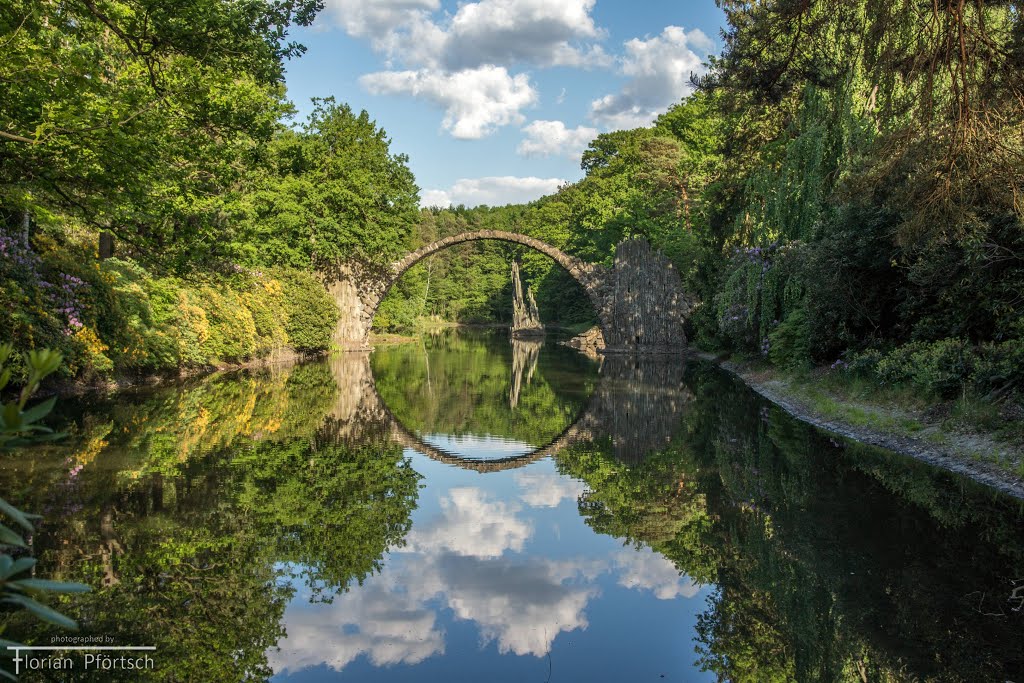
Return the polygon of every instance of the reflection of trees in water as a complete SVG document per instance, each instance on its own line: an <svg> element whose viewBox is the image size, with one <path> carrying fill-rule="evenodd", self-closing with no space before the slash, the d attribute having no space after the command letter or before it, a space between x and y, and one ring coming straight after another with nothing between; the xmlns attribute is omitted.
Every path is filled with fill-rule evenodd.
<svg viewBox="0 0 1024 683"><path fill-rule="evenodd" d="M1021 680L1024 612L1013 612L1011 580L1024 577L1020 508L954 476L881 451L855 446L836 448L827 437L785 417L712 368L608 356L574 440L555 457L559 471L587 482L578 509L592 529L655 550L696 581L718 585L696 627L702 665L724 680L953 680ZM48 512L34 543L44 571L62 580L85 580L99 589L62 607L81 621L84 634L105 634L120 642L155 642L160 654L155 680L234 680L269 676L265 651L282 636L281 615L293 593L281 573L296 571L321 600L379 570L383 554L407 537L419 479L393 440L387 410L371 410L365 398L376 395L365 357L346 355L327 363L215 380L106 405L93 400L69 442L0 469L12 503ZM494 379L494 398L507 411L508 352L496 363L478 356L471 377ZM12 620L4 635L43 642L51 635L34 622ZM453 358L434 357L433 382L439 393L456 372ZM395 354L384 363L393 382L415 357ZM533 383L519 395L522 407L547 369L541 356ZM79 475L68 478L71 463L85 465Z"/></svg>
<svg viewBox="0 0 1024 683"><path fill-rule="evenodd" d="M1024 664L1020 646L1024 615L1007 609L1012 579L1024 576L1024 542L1020 506L950 474L890 453L854 445L836 447L829 438L771 408L716 369L691 365L684 379L695 395L670 446L626 466L609 440L575 446L557 457L560 471L583 479L589 488L579 501L580 512L595 530L652 547L697 580L719 586L697 626L702 666L732 681L1019 680Z"/></svg>
<svg viewBox="0 0 1024 683"><path fill-rule="evenodd" d="M534 339L522 339L514 337L510 339L512 350L512 378L509 396L509 403L511 408L515 409L518 405L521 387L525 376L527 386L531 383L537 364L543 341Z"/></svg>
<svg viewBox="0 0 1024 683"><path fill-rule="evenodd" d="M345 370L348 365L363 362L357 354L347 354L343 360L331 360L337 381L357 382L365 389L360 405L346 405L346 413L331 415L342 425L359 424L373 414L376 421L392 420L396 439L432 458L486 472L479 460L442 453L419 438L423 433L488 434L509 437L537 447L536 451L501 462L501 469L523 465L574 444L609 438L618 459L634 463L669 444L691 395L682 383L683 367L678 359L617 355L604 358L593 390L585 401L577 399L577 412L558 411L559 386L550 386L542 372L536 386L527 391L539 367L544 368L540 340L511 339L511 375L508 408L489 392L487 380L495 377L494 361L503 357L491 353L488 365L463 371L481 379L470 394L450 390L434 402L410 395L414 387L422 387L426 360L409 348L390 349L373 357L373 379L365 369ZM501 414L501 420L473 422L470 429L452 415L461 416L460 400L472 402L472 410L482 415ZM434 353L434 362L442 376L448 373L446 352Z"/></svg>
<svg viewBox="0 0 1024 683"><path fill-rule="evenodd" d="M381 349L369 357L377 393L387 408L410 434L485 435L495 436L539 447L550 442L567 429L581 412L592 389L596 374L593 363L562 348L539 354L530 382L523 382L524 374L518 374L518 393L513 386L517 380L515 348L521 352L529 347L513 347L504 335L483 335L468 338L449 334L430 337L425 340L425 348L410 344ZM518 356L526 377L530 376L530 356ZM510 399L517 396L513 410Z"/></svg>
<svg viewBox="0 0 1024 683"><path fill-rule="evenodd" d="M326 366L316 365L207 383L180 390L156 393L105 413L106 420L84 419L83 424L106 423L102 448L90 447L88 466L68 479L67 459L76 460L82 446L96 443L85 434L69 449L52 449L21 471L5 468L0 476L28 481L29 486L4 486L25 492L25 504L51 511L36 538L37 554L47 571L64 580L86 581L96 588L93 593L77 596L63 610L78 619L84 634L102 634L119 642L156 644L159 655L152 680L234 680L270 677L265 652L283 636L282 615L293 590L283 579L291 572L311 586L314 597L325 599L379 570L384 552L404 541L417 500L419 476L386 433L354 443L337 438L325 413L343 401ZM182 412L208 416L206 425L178 425L186 434L216 434L209 447L172 448L161 435ZM51 634L37 623L21 620L9 625L6 633L41 643ZM282 404L303 414L277 421L274 407ZM62 680L74 680L85 673L62 673ZM138 680L137 672L125 672L120 680ZM212 424L236 416L234 425Z"/></svg>

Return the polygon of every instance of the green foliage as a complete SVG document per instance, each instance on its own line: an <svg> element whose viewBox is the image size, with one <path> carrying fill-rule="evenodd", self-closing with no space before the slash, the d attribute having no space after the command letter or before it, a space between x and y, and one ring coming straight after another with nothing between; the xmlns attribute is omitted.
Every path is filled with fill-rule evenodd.
<svg viewBox="0 0 1024 683"><path fill-rule="evenodd" d="M50 4L26 0L5 0L0 5L0 32L5 50L0 75L6 94L0 106L5 152L0 162L0 207L44 216L74 216L115 235L122 246L138 257L156 246L165 264L178 265L231 256L220 209L223 195L238 181L241 170L252 161L251 150L270 139L279 118L291 109L283 99L284 60L302 53L303 47L286 39L290 24L309 25L322 4L316 0L228 2L194 0L156 8L125 0L104 3Z"/></svg>
<svg viewBox="0 0 1024 683"><path fill-rule="evenodd" d="M712 106L702 111L722 130L719 176L707 186L702 198L706 223L699 227L701 263L692 282L703 301L692 323L695 337L717 346L753 354L772 347L772 336L789 347L772 361L788 365L795 354L821 364L876 348L894 348L912 341L950 346L952 338L976 347L1019 339L1020 293L1024 280L1019 184L1022 155L1016 140L1023 123L1021 70L1009 65L1021 48L1020 14L1004 3L979 3L948 14L936 6L921 13L914 3L761 3L725 2L727 44L698 91ZM970 374L933 347L914 383L940 395L953 392ZM762 269L740 256L777 249L792 251L786 259L766 259ZM988 78L997 63L1002 65L999 78Z"/></svg>
<svg viewBox="0 0 1024 683"><path fill-rule="evenodd" d="M284 609L301 574L319 599L328 600L379 570L385 552L403 542L419 492L419 477L382 425L362 425L371 436L355 444L342 437L338 423L329 417L340 387L325 362L216 376L196 383L146 393L131 399L91 401L63 450L40 453L36 464L25 468L7 467L0 474L36 505L60 510L68 506L66 482L73 479L75 499L85 507L79 514L58 516L36 540L41 568L57 567L63 576L93 585L93 591L68 606L85 634L104 634L120 642L141 642L157 645L156 670L146 672L147 680L237 681L241 678L264 679L273 675L266 656L284 634ZM49 642L53 629L10 614L9 627L30 642ZM111 672L110 680L138 680L138 671ZM93 552L96 547L111 549L107 554Z"/></svg>
<svg viewBox="0 0 1024 683"><path fill-rule="evenodd" d="M1001 396L1024 387L1024 342L1017 340L973 346L961 339L950 338L933 342L913 342L898 347L887 353L869 352L856 356L850 365L849 371L867 375L886 385L911 384L932 395L949 398L965 392L969 389L981 395Z"/></svg>
<svg viewBox="0 0 1024 683"><path fill-rule="evenodd" d="M137 262L123 257L93 261L85 248L72 243L57 247L40 237L40 250L18 249L17 260L26 264L15 281L22 283L12 299L14 319L20 322L11 330L14 344L27 344L33 339L56 339L72 374L88 379L119 373L167 372L185 368L243 362L290 348L309 353L328 349L338 313L322 284L307 272L282 267L267 273L235 266L231 275L217 274L188 278L158 277Z"/></svg>
<svg viewBox="0 0 1024 683"><path fill-rule="evenodd" d="M349 106L328 99L313 99L313 109L300 131L281 126L268 148L265 166L251 175L243 191L228 209L238 220L237 248L248 262L261 265L285 265L307 269L314 265L328 269L339 260L354 258L377 263L389 263L400 254L417 213L418 191L404 155L391 153L385 130L378 128L365 110L356 115Z"/></svg>
<svg viewBox="0 0 1024 683"><path fill-rule="evenodd" d="M796 308L768 335L768 356L772 363L780 367L798 368L808 365L810 360L809 329L808 315L800 308Z"/></svg>
<svg viewBox="0 0 1024 683"><path fill-rule="evenodd" d="M62 436L40 422L52 411L56 401L55 397L31 407L27 407L29 398L37 391L43 379L57 370L64 359L59 352L43 349L28 352L22 355L23 365L27 370L26 380L17 398L0 404L0 447L5 449L58 438ZM13 345L0 343L0 393L8 386L12 377L12 369L8 365L13 353Z"/></svg>
<svg viewBox="0 0 1024 683"><path fill-rule="evenodd" d="M67 583L37 578L34 569L37 560L24 554L27 550L25 535L34 533L33 521L39 516L26 514L0 497L0 513L12 521L20 532L0 522L0 602L29 612L37 619L62 628L77 629L76 622L36 599L54 593L80 593L89 591L90 587L80 583ZM62 361L61 353L43 349L23 354L23 364L27 371L27 379L17 398L0 405L0 453L13 448L59 439L64 436L41 423L53 410L56 397L28 407L28 401L39 387L43 379L57 370ZM14 349L10 344L0 344L0 393L6 388L11 378L11 369L7 366ZM6 647L17 644L0 638L0 646L5 647L5 656L10 656ZM13 680L16 676L1 668L0 675ZM13 548L19 556L13 556L8 550ZM5 626L0 626L1 635Z"/></svg>
<svg viewBox="0 0 1024 683"><path fill-rule="evenodd" d="M150 373L247 361L290 347L305 353L326 350L336 312L317 281L296 271L330 270L342 257L386 262L402 249L419 199L405 156L390 153L387 135L368 116L328 98L314 100L312 115L300 130L289 125L294 108L284 99L284 60L301 55L305 48L287 38L291 25L308 26L323 5L320 0L250 1L191 0L166 7L142 7L132 0L65 5L6 0L0 2L0 38L5 54L0 73L6 94L0 106L2 156L0 169L0 340L28 347L48 346L65 354L64 374L90 379L125 373ZM256 269L273 265L281 282Z"/></svg>
<svg viewBox="0 0 1024 683"><path fill-rule="evenodd" d="M286 315L285 331L291 346L302 352L312 352L329 348L339 314L337 307L320 282L310 273L304 271L283 269L274 271L280 278Z"/></svg>

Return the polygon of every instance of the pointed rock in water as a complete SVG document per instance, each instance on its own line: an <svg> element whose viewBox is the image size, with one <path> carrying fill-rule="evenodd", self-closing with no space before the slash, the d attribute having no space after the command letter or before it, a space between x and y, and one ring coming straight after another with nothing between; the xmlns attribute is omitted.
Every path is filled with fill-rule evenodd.
<svg viewBox="0 0 1024 683"><path fill-rule="evenodd" d="M524 300L523 291L518 262L513 261L512 266L513 294L513 319L511 329L512 337L540 336L544 334L544 328L541 322L537 305L531 289L527 288L527 296Z"/></svg>

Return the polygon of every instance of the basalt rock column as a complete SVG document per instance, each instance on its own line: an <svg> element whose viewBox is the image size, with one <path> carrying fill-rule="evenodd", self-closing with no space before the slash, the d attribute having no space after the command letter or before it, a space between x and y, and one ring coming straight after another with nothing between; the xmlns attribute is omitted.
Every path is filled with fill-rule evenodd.
<svg viewBox="0 0 1024 683"><path fill-rule="evenodd" d="M536 337L544 334L544 327L540 320L539 312L531 289L527 288L527 297L524 299L518 261L513 261L512 266L513 298L513 319L511 329L512 337Z"/></svg>

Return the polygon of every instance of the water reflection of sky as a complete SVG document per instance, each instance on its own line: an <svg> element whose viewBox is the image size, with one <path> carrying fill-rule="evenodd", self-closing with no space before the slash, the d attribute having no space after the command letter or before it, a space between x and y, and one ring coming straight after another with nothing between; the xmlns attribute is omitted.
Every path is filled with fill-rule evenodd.
<svg viewBox="0 0 1024 683"><path fill-rule="evenodd" d="M647 548L639 551L590 530L578 514L576 502L585 485L558 473L549 458L515 470L485 474L453 468L408 451L425 484L405 547L392 549L381 572L328 604L309 602L310 590L300 585L283 618L288 634L268 656L277 681L546 680L551 666L551 680L710 680L694 668L694 625L709 590L695 585L669 562Z"/></svg>
<svg viewBox="0 0 1024 683"><path fill-rule="evenodd" d="M424 442L454 456L477 460L494 460L524 456L534 452L538 447L523 442L501 436L466 434L457 435L432 433L422 437Z"/></svg>

